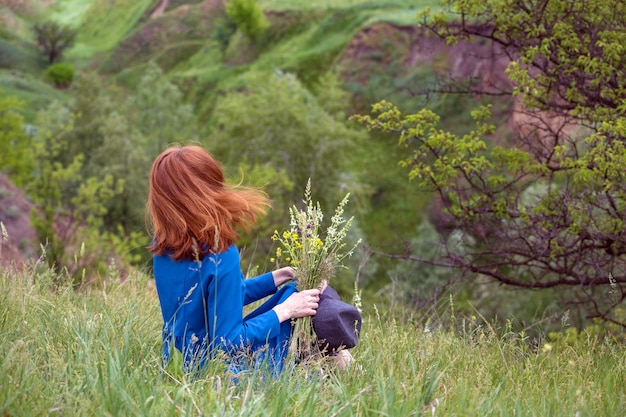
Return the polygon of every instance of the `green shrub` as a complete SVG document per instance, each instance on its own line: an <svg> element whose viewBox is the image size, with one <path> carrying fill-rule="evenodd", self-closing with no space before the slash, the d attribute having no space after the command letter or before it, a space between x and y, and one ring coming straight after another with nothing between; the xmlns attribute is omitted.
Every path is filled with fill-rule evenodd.
<svg viewBox="0 0 626 417"><path fill-rule="evenodd" d="M253 41L257 39L267 28L269 24L263 12L262 8L256 0L229 0L226 4L226 14L235 24L240 31Z"/></svg>
<svg viewBox="0 0 626 417"><path fill-rule="evenodd" d="M46 76L53 82L56 87L62 88L66 88L72 83L74 76L75 71L73 66L71 64L63 63L56 63L48 67L46 71Z"/></svg>

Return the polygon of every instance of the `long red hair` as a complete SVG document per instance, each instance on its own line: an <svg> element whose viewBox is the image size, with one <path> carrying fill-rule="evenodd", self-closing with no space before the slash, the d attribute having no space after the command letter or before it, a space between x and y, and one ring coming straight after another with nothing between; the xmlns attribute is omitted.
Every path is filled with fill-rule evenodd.
<svg viewBox="0 0 626 417"><path fill-rule="evenodd" d="M218 161L200 146L188 145L170 147L158 156L153 164L150 175L149 195L147 205L148 218L151 223L154 240L150 249L153 254L158 255L170 254L176 260L201 258L205 254L222 252L235 242L239 235L236 228L240 227L247 231L253 226L258 215L264 213L269 203L268 195L257 189L227 184L224 179L223 171Z"/></svg>

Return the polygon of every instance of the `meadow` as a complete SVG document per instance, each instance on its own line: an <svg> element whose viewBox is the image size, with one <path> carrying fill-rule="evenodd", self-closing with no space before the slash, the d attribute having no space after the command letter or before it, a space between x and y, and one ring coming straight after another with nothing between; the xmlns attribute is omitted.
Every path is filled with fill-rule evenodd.
<svg viewBox="0 0 626 417"><path fill-rule="evenodd" d="M139 271L120 281L114 268L101 282L76 290L59 275L37 265L18 272L9 268L2 269L0 282L0 414L6 416L80 415L141 416L215 415L228 416L516 416L620 417L626 415L626 357L622 343L583 332L557 341L531 341L521 332L473 317L453 317L446 323L376 304L363 306L364 320L360 344L352 351L356 362L346 371L340 373L325 365L321 377L316 364L291 368L275 379L258 370L231 379L220 360L214 360L200 377L186 377L174 366L163 367L161 362L160 311L151 276Z"/></svg>
<svg viewBox="0 0 626 417"><path fill-rule="evenodd" d="M260 370L243 374L234 379L220 359L211 362L200 377L183 375L175 362L165 367L161 360L161 314L152 277L141 269L121 278L121 272L111 266L99 280L75 288L76 278L55 272L39 261L18 271L0 262L0 416L177 416L181 415L266 416L509 416L626 417L626 359L624 330L577 329L565 320L553 335L536 332L531 336L516 324L533 315L510 317L486 318L449 294L441 294L437 312L412 310L377 295L394 271L384 260L379 260L380 285L373 285L363 307L364 319L360 344L352 351L356 363L345 372L337 372L326 364L295 366L274 379ZM55 100L70 102L76 92L54 89L43 77L44 64L28 31L34 21L48 18L79 28L77 43L65 56L83 75L98 71L127 87L129 96L150 60L155 60L195 107L196 118L209 126L211 113L221 96L259 83L277 70L292 73L312 92L320 75L335 71L352 77L344 86L354 96L352 106L360 110L383 98L398 102L410 110L427 106L422 97L412 94L412 89L431 85L451 61L445 54L433 56L432 66L402 67L416 41L401 26L415 23L418 11L441 3L434 0L396 0L381 2L366 0L259 0L273 25L262 42L254 43L238 32L228 32L224 12L205 12L199 1L175 0L163 16L147 19L157 0L117 0L113 9L107 0L61 0L42 3L37 15L15 15L16 27L0 38L0 89L25 101L25 121L33 124L39 111ZM375 197L374 208L364 215L362 223L370 239L384 248L391 218L401 226L396 229L413 235L426 198L415 191L398 164L400 153L388 145L396 138L369 141L365 160L355 165L368 167L368 183L386 191ZM452 128L466 128L473 100L445 97L433 104ZM499 315L522 305L531 311L535 306L517 293L507 301L482 287L480 297ZM438 273L406 266L406 287L423 285L427 278L438 278ZM348 47L364 46L364 53L352 57L345 53ZM142 31L159 34L143 45ZM360 37L364 28L387 22ZM231 118L240 125L245 115L238 113ZM435 246L425 238L422 253ZM102 125L93 123L94 131L102 132Z"/></svg>

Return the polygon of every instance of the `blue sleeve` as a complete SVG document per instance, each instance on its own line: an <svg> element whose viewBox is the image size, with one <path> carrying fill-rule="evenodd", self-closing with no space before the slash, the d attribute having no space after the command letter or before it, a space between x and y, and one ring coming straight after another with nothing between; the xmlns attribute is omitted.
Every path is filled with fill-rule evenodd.
<svg viewBox="0 0 626 417"><path fill-rule="evenodd" d="M208 280L207 297L207 305L210 333L209 337L214 346L221 347L227 350L236 349L243 345L252 345L265 343L269 339L278 336L280 332L280 325L277 314L272 310L266 312L248 320L244 321L243 316L243 309L247 286L240 268L238 253L229 250L219 256L219 263L214 263L214 279ZM258 287L259 291L267 287L267 278L260 277ZM252 284L251 288L256 288L257 284Z"/></svg>
<svg viewBox="0 0 626 417"><path fill-rule="evenodd" d="M244 280L245 288L245 297L244 304L246 305L259 300L267 296L275 293L277 289L275 285L273 276L271 272L269 272L256 277Z"/></svg>

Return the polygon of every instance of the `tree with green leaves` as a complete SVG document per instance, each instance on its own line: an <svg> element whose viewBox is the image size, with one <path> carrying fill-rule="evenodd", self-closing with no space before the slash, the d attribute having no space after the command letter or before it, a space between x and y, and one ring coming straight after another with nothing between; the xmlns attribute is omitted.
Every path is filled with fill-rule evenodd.
<svg viewBox="0 0 626 417"><path fill-rule="evenodd" d="M184 143L196 139L198 134L192 105L184 102L182 92L163 73L156 63L149 62L136 88L126 100L119 104L117 109L112 109L102 118L98 130L102 137L102 141L99 147L93 151L92 165L98 167L100 173L110 174L124 182L123 192L109 202L109 224L120 224L126 230L145 230L144 217L148 191L148 174L153 160L171 143Z"/></svg>
<svg viewBox="0 0 626 417"><path fill-rule="evenodd" d="M48 211L75 213L77 209L67 195L65 188L80 188L81 181L92 177L105 182L93 200L100 204L96 211L98 224L90 223L91 236L108 241L118 256L136 264L143 263L148 252L144 250L149 241L145 233L144 216L148 185L147 173L154 158L170 143L187 141L195 138L196 132L193 108L184 102L179 89L167 79L156 64L150 62L135 91L125 92L93 73L81 73L71 87L72 100L66 103L56 103L41 113L38 128L55 139L39 140L47 146L39 151L37 171L43 173L31 184L42 200L47 200L41 219L35 221L44 221L42 236L52 236L51 229L56 220ZM48 238L49 252L55 263L62 260L57 253L64 253L69 235L85 225L80 223L68 223L68 233L58 230L59 248L53 248L52 237ZM54 181L60 184L73 184L73 186L50 185L41 190L38 182L56 175L66 175ZM106 198L98 199L106 189L114 190ZM61 191L55 191L56 187L63 187ZM82 228L83 238L87 229Z"/></svg>
<svg viewBox="0 0 626 417"><path fill-rule="evenodd" d="M31 220L42 246L45 250L45 258L49 266L58 272L64 270L70 273L78 284L84 277L77 274L79 248L87 242L91 243L93 267L97 269L100 261L106 260L108 255L114 256L112 248L107 245L106 237L103 233L103 219L107 211L106 202L119 192L120 184L110 175L100 177L84 177L81 173L84 158L82 154L74 155L69 163L62 162L66 159L59 156L67 153L67 132L72 131L75 115L58 102L54 102L45 110L39 112L37 122L38 130L32 149L36 162L33 179L26 184L26 191L36 205L36 209L31 214Z"/></svg>
<svg viewBox="0 0 626 417"><path fill-rule="evenodd" d="M265 15L261 6L257 0L228 0L225 4L225 8L226 14L239 30L251 40L256 41L265 31L269 27L269 23Z"/></svg>
<svg viewBox="0 0 626 417"><path fill-rule="evenodd" d="M22 112L23 107L23 103L15 97L4 96L0 91L0 169L7 174L12 181L18 186L22 186L30 179L35 160L32 150L32 141L30 136L26 133L24 124L25 124Z"/></svg>
<svg viewBox="0 0 626 417"><path fill-rule="evenodd" d="M211 130L203 143L224 165L225 170L234 183L243 182L266 189L272 201L272 210L259 224L254 234L241 243L268 260L267 256L274 244L269 238L277 227L287 221L289 207L302 201L303 192L309 178L312 182L312 194L326 210L333 210L347 192L351 193L350 209L355 209L359 200L367 191L359 174L361 167L357 165L361 147L366 135L345 122L343 104L347 103L346 95L332 79L333 75L323 76L313 92L306 88L293 74L277 72L268 74L260 81L252 84L245 90L231 91L216 101L210 122Z"/></svg>
<svg viewBox="0 0 626 417"><path fill-rule="evenodd" d="M194 109L192 105L184 101L183 95L179 88L168 78L154 61L150 61L147 65L134 93L128 100L129 116L139 131L146 139L147 150L152 160L170 144L176 142L183 142L191 140L196 140L198 135L197 128L194 118Z"/></svg>
<svg viewBox="0 0 626 417"><path fill-rule="evenodd" d="M73 46L77 34L76 30L53 21L47 21L38 23L33 26L33 31L35 35L35 39L42 52L47 58L50 65L61 59L64 52Z"/></svg>
<svg viewBox="0 0 626 417"><path fill-rule="evenodd" d="M420 189L435 192L446 220L440 227L444 234L445 259L440 263L513 287L531 290L552 289L566 305L584 319L598 318L626 327L626 121L626 3L615 0L572 1L568 0L447 0L441 12L423 14L423 26L450 43L472 41L487 42L508 59L509 88L500 88L499 94L508 94L517 104L516 124L505 141L495 142L490 107L480 107L472 113L477 127L465 135L454 134L440 124L439 115L425 109L415 114L404 114L391 103L381 102L373 107L374 116L355 116L369 128L397 134L407 154L403 164ZM441 86L441 93L481 94L475 83L466 83L464 89L452 82ZM403 257L420 261L419 255L408 254ZM449 239L452 230L457 238Z"/></svg>
<svg viewBox="0 0 626 417"><path fill-rule="evenodd" d="M267 165L283 170L294 185L293 194L285 197L292 202L301 200L302 190L310 177L312 181L312 192L323 204L327 202L331 208L348 192L358 195L362 187L354 166L360 143L364 140L364 134L348 125L320 105L321 101L305 87L294 75L287 73L274 73L267 76L263 82L255 83L246 91L230 92L216 102L211 123L212 128L206 145L226 166L235 167L244 162L254 165Z"/></svg>

